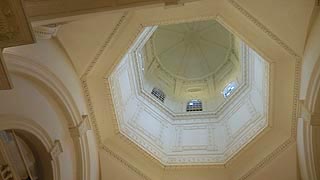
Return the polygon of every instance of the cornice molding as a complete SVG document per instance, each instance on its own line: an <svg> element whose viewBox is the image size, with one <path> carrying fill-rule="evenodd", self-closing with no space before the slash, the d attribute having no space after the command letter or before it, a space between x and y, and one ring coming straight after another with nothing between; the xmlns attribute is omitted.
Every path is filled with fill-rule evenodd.
<svg viewBox="0 0 320 180"><path fill-rule="evenodd" d="M128 170L132 171L141 177L142 179L147 180L152 180L151 178L146 175L141 171L133 165L123 158L117 154L109 148L106 146L102 146L102 149L106 152L112 157L122 163Z"/></svg>
<svg viewBox="0 0 320 180"><path fill-rule="evenodd" d="M255 166L248 171L237 180L245 180L249 178L253 175L255 174L261 169L271 162L281 154L285 151L292 145L296 143L296 140L292 138L290 138L283 143L271 153L264 157L262 161L261 161Z"/></svg>
<svg viewBox="0 0 320 180"><path fill-rule="evenodd" d="M292 56L295 57L296 62L295 65L294 83L293 94L294 94L293 101L293 112L291 124L291 135L289 139L267 156L254 167L249 170L246 174L242 176L239 180L243 180L247 179L258 172L258 170L259 170L264 167L288 148L292 144L296 143L297 126L298 112L299 114L298 107L298 102L299 97L298 97L300 89L301 65L302 57L299 55L284 42L270 30L253 16L246 10L241 6L234 0L228 0L229 3L238 10L265 33L273 40L277 43Z"/></svg>
<svg viewBox="0 0 320 180"><path fill-rule="evenodd" d="M57 24L51 24L53 25L40 26L34 27L33 30L35 35L37 39L50 39L54 37L56 37L57 34L59 29L62 26Z"/></svg>
<svg viewBox="0 0 320 180"><path fill-rule="evenodd" d="M293 96L293 107L292 116L291 133L291 138L296 140L297 136L297 124L299 113L299 98L301 79L301 58L297 58L296 60L295 67L294 81Z"/></svg>
<svg viewBox="0 0 320 180"><path fill-rule="evenodd" d="M240 12L249 20L253 23L274 41L280 45L283 49L291 55L294 56L297 62L296 63L295 71L294 98L296 99L299 92L299 81L301 65L301 56L299 55L284 42L270 30L253 16L241 6L234 0L228 0L229 3ZM261 161L257 165L252 168L239 179L243 180L247 179L253 175L259 170L264 167L289 147L296 142L296 134L295 129L296 131L297 111L297 100L295 100L293 107L294 108L293 113L294 113L292 127L291 138L290 138ZM100 56L111 40L118 30L120 26L124 21L125 17L119 21L119 22L111 35L107 39L102 47L91 62L85 73L81 77L84 87L85 91L86 99L91 102L87 84L87 80L86 78L91 70L98 60ZM99 134L99 128L98 130L96 119L95 121L92 103L89 103L90 115L93 126L93 128L96 133L98 141L101 145L101 138ZM208 19L212 17L205 17L199 18L193 18L196 19ZM109 152L114 153L112 150L103 148L104 150ZM167 20L166 22L156 23L157 24L168 24ZM143 173L140 170L138 174L144 177ZM129 169L137 169L133 166L130 166ZM119 161L124 163L123 160L119 159ZM182 22L187 22L184 20L179 20ZM149 25L155 25L154 23Z"/></svg>
<svg viewBox="0 0 320 180"><path fill-rule="evenodd" d="M92 127L95 133L95 137L96 137L98 147L102 148L103 146L102 139L95 116L94 110L89 91L87 80L87 78L94 66L98 61L100 57L105 50L109 45L114 38L114 37L118 32L120 28L124 23L124 22L128 20L129 14L128 12L125 12L120 19L113 29L112 31L106 38L102 45L97 52L94 57L90 62L84 73L85 74L82 74L80 78L82 83L82 85L84 92L85 98L88 105L90 119ZM109 106L112 107L114 106Z"/></svg>
<svg viewBox="0 0 320 180"><path fill-rule="evenodd" d="M230 137L230 146L229 144L227 150L223 149L223 152L227 155L217 155L217 150L213 153L211 149L217 144L209 144L201 146L191 145L187 147L179 143L174 146L174 151L162 149L162 140L156 135L151 134L145 129L135 122L140 113L151 115L158 123L172 124L170 126L181 126L181 129L187 129L189 125L200 126L204 124L209 126L210 120L203 121L206 117L200 115L196 116L197 120L191 121L193 120L178 121L173 124L172 121L164 120L165 114L160 112L156 112L150 108L146 107L141 101L141 108L136 109L132 119L130 120L123 118L125 113L123 108L128 102L128 97L140 96L130 91L136 92L138 87L134 83L138 83L137 77L131 73L137 70L132 64L132 60L130 58L120 63L120 64L105 82L107 89L103 92L107 92L107 96L109 101L108 105L113 111L118 110L116 112L110 114L114 124L119 126L116 130L116 134L123 133L128 138L138 144L139 148L144 149L164 164L169 166L176 165L186 165L186 163L196 165L212 165L223 164L240 151L240 147L243 147L257 135L254 133L259 133L268 126L264 112L263 114L257 113L252 103L246 99L251 98L247 94L243 97L239 97L239 101L234 102L228 116L222 118L226 121L229 118L242 107L241 102L245 102L246 104L245 108L248 108L251 114L247 123L233 134L238 134ZM122 91L119 82L122 82L119 77L127 74L130 82L130 88L128 90L128 95L125 95L125 100L121 93ZM177 157L176 154L183 151L187 151L190 150L206 150L211 156L204 156L200 153L182 157ZM262 105L267 112L268 107L267 103L263 103ZM142 137L150 137L154 143L151 142ZM250 70L252 70L252 63L255 61L250 61ZM112 98L109 91L110 87L111 86ZM264 75L267 78L264 80L268 81L268 76ZM256 122L256 120L262 121L262 123ZM268 73L268 69L266 66L266 73ZM131 49L135 52L135 47ZM267 99L267 96L261 96ZM162 131L160 130L160 136ZM177 139L176 142L180 142ZM181 141L182 137L179 138Z"/></svg>
<svg viewBox="0 0 320 180"><path fill-rule="evenodd" d="M274 33L266 26L262 23L244 8L235 0L228 0L229 3L246 17L258 27L266 34L278 44L290 54L296 58L296 59L300 60L302 59L300 55L297 53L288 45L283 41Z"/></svg>
<svg viewBox="0 0 320 180"><path fill-rule="evenodd" d="M128 19L129 13L130 12L125 12L121 17L117 24L115 26L110 34L109 33L102 45L97 52L93 58L90 62L88 67L86 69L84 73L81 76L82 81L84 79L88 76L90 72L101 56L103 52L107 49L109 45L114 38L114 37L118 32L123 23Z"/></svg>
<svg viewBox="0 0 320 180"><path fill-rule="evenodd" d="M91 125L95 133L96 138L98 147L101 148L103 147L102 140L96 119L95 120L94 108L91 99L88 87L87 80L85 79L83 80L82 81L82 85L84 92L85 98L88 105L90 119L91 121Z"/></svg>

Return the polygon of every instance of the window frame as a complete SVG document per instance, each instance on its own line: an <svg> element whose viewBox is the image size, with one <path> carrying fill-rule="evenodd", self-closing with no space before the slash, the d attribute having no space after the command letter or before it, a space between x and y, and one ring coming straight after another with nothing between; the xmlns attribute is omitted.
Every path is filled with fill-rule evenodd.
<svg viewBox="0 0 320 180"><path fill-rule="evenodd" d="M203 111L203 104L201 100L199 99L192 99L187 102L186 111L188 112Z"/></svg>
<svg viewBox="0 0 320 180"><path fill-rule="evenodd" d="M233 82L228 83L225 87L222 92L222 94L224 97L226 99L232 95L236 89L237 89L238 85L235 81L231 81Z"/></svg>
<svg viewBox="0 0 320 180"><path fill-rule="evenodd" d="M164 103L164 101L166 97L166 95L160 88L154 87L151 92L151 94L159 100Z"/></svg>

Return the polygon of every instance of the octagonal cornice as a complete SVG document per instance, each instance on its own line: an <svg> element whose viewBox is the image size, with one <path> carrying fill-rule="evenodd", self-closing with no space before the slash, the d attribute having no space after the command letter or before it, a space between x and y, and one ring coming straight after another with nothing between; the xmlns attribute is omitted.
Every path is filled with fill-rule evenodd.
<svg viewBox="0 0 320 180"><path fill-rule="evenodd" d="M273 124L270 130L259 136L254 141L254 143L250 143L243 152L240 152L236 157L232 159L226 164L226 168L230 168L237 172L237 179L245 179L251 176L286 149L295 143L296 133L297 96L299 92L299 88L300 67L301 57L295 52L285 43L265 26L244 9L235 1L230 0L227 2L219 3L219 7L225 8L225 12L220 12L219 20L229 29L244 40L248 44L256 50L262 56L271 63L271 69L275 69L280 73L278 69L282 66L287 65L286 73L285 77L291 79L285 83L286 88L279 91L279 83L273 83L272 88L270 93L273 95L277 92L283 95L283 92L287 90L289 94L287 94L289 107L284 111L291 111L285 116L283 121L274 121L273 119L277 117L278 112L274 112L276 104L275 102L280 100L276 98L270 99L271 112L269 118L272 119ZM114 53L119 55L113 55L109 58L121 59L120 51L125 52L134 40L130 38L129 44L125 43L116 34L121 33L120 26L124 28L130 24L129 19L138 18L149 10L147 10L142 13L133 14L129 16L124 16L111 36L108 37L108 41L94 59L83 76L82 79L89 106L91 119L98 138L98 142L102 143L104 137L102 137L99 128L101 128L101 115L98 115L102 110L96 111L97 105L97 99L90 87L95 84L94 88L106 86L104 85L98 85L93 82L94 76L103 71L95 67L101 66L101 59L104 53L109 52L118 47L123 46L118 51ZM285 126L287 129L279 134L283 137L276 140L277 146L272 146L271 150L262 151L263 158L248 161L249 166L239 167L237 164L246 156L251 153L255 146L261 145L263 141L269 141L274 131L278 131ZM185 22L185 18L173 16L169 18L170 13L163 18L156 21L153 24L177 22ZM204 10L201 15L190 19L205 19L209 17L217 17L216 10L210 3L205 7L213 7L212 14ZM122 45L115 45L114 49L108 46L112 38L122 41ZM241 19L249 27L243 27L236 21ZM271 74L271 81L276 79L275 74ZM256 41L248 34L253 33L255 38L258 37ZM141 169L143 166L137 164L132 165ZM140 30L134 30L133 34L138 34ZM132 32L129 33L125 37L132 36ZM189 20L191 15L184 16ZM150 21L141 24L152 24ZM227 14L233 17L233 20L228 17ZM97 77L103 80L103 75ZM102 120L105 122L113 122L109 120ZM138 23L134 27L141 27ZM234 12L234 8L239 11ZM107 104L103 107L109 107ZM121 156L120 150L118 155ZM276 75L278 79L279 74ZM114 61L112 64L115 65Z"/></svg>
<svg viewBox="0 0 320 180"><path fill-rule="evenodd" d="M188 163L189 164L208 164L223 163L233 155L266 126L265 113L257 111L253 104L258 105L249 99L253 98L246 93L237 98L238 102L230 99L232 106L228 108L228 113L221 119L213 124L210 116L208 120L200 113L192 116L196 119L189 117L187 121L185 119L173 122L170 118L159 111L149 107L147 102L154 103L152 98L146 93L142 97L141 76L136 75L140 72L137 66L137 61L139 56L136 53L143 45L146 40L145 36L150 37L149 32L153 32L151 28L146 28L139 37L132 47L119 64L110 77L108 86L112 86L111 90L113 103L110 103L110 106L115 106L116 112L116 116L112 119L117 119L120 132L136 143L142 148L146 150L148 153L152 154L163 163L168 165ZM185 146L179 142L183 139L182 132L187 133L195 130L203 132L208 131L209 143L201 146L195 145L189 145ZM248 122L235 132L228 122L230 118L234 118L234 114L239 112L237 111L249 112L251 118L243 116L243 119L249 118ZM243 61L251 65L249 69L251 76L260 71L254 70L253 65L259 62L259 60L252 60L257 58L254 52L248 48L243 43L244 54ZM174 145L173 150L163 151L165 140L161 138L168 135L162 133L168 133L168 126L173 126L176 130L172 136L179 136ZM160 131L160 136L153 134L157 132L149 132L143 125L138 123L141 119L142 114L149 116L148 123L156 121L160 122L154 127L162 127ZM221 145L216 144L214 137L217 136L216 131L217 126L225 127L228 135L226 149L222 149ZM268 110L267 95L268 83L265 83L263 87L258 87L266 90L263 92L258 91L263 94L262 106L264 110ZM265 74L262 73L262 82L268 81L268 67L265 70L261 69ZM177 155L188 150L189 156L185 156L177 157ZM133 103L136 98L140 102L135 102L133 106L128 109L127 104ZM206 157L201 153L191 152L196 151L206 151ZM223 154L219 156L215 150ZM130 121L127 116L133 116ZM126 114L130 111L135 111L132 113ZM219 134L221 138L225 135ZM254 91L251 86L250 91ZM193 126L191 130L189 125ZM150 138L153 139L150 143ZM265 60L260 59L261 62ZM223 120L225 122L219 123Z"/></svg>

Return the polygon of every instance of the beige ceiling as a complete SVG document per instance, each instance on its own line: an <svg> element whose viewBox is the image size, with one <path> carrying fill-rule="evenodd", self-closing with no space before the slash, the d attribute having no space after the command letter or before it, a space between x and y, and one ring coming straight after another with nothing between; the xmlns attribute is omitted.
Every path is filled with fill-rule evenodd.
<svg viewBox="0 0 320 180"><path fill-rule="evenodd" d="M221 168L225 169L224 179L246 179L250 176L252 171L256 172L267 165L273 159L279 155L292 145L295 141L295 116L297 109L296 105L297 91L296 86L298 79L298 75L297 71L298 67L297 53L291 50L289 45L276 38L273 32L268 30L242 8L237 9L238 5L231 1L209 0L169 9L157 8L139 10L129 15L121 25L116 27L116 33L112 34L113 40L110 46L106 47L104 51L100 53L99 59L92 62L83 80L83 84L85 88L85 92L91 111L91 116L97 136L97 139L100 144L113 149L116 154L132 164L134 170L143 174L151 179L163 179L162 173L166 168L158 164L155 165L149 162L153 159L140 149L125 137L122 137L117 125L112 99L110 96L110 87L104 78L107 78L126 52L130 49L131 45L142 31L144 26L157 25L213 18L212 19L216 18L233 32L237 33L246 42L257 50L268 62L272 63L270 92L270 116L268 117L272 125L265 133L258 136L244 150L239 153L223 167L209 167L213 169L211 176L219 175ZM190 172L197 173L197 168L192 166ZM207 178L198 173L199 177L198 180ZM154 171L149 171L151 164ZM137 156L141 158L137 162ZM291 167L291 171L297 171ZM171 177L175 177L173 172ZM109 144L110 140L114 143ZM282 78L273 78L276 76Z"/></svg>
<svg viewBox="0 0 320 180"><path fill-rule="evenodd" d="M267 27L273 31L280 39L289 44L291 48L299 54L303 53L309 25L311 16L315 2L315 0L258 0L239 0L239 3L244 7L251 13L261 22Z"/></svg>
<svg viewBox="0 0 320 180"><path fill-rule="evenodd" d="M89 62L95 58L95 54L98 53L99 49L103 44L106 38L112 33L113 29L119 21L123 14L124 13L115 13L111 14L102 14L81 20L68 23L62 26L58 31L57 38L65 49L70 58L71 59L78 74L83 74L85 69L87 68Z"/></svg>
<svg viewBox="0 0 320 180"><path fill-rule="evenodd" d="M296 162L297 164L296 154L297 152L295 147L293 144L286 152L275 159L267 166L260 171L254 175L248 178L248 180L294 180L298 172L297 171ZM140 180L145 179L138 175L134 170L130 168L130 163L124 162L128 166L124 166L119 161L116 156L104 151L100 151L100 159L101 169L105 169L101 175L103 180L130 180ZM206 180L212 180L213 178L218 179L233 179L233 177L226 177L226 170L223 168L218 169L206 168L190 169L192 168L182 168L180 169L168 169L161 173L158 173L160 177L166 180L199 180L197 179ZM199 178L199 174L203 175Z"/></svg>
<svg viewBox="0 0 320 180"><path fill-rule="evenodd" d="M314 3L314 0L291 0L279 1L275 0L269 1L243 0L238 1L248 12L252 13L257 20L262 22L269 29L278 36L274 38L279 38L288 44L297 54L302 55L304 45L311 15ZM58 34L58 39L59 39L69 55L79 74L82 75L84 70L92 59L93 55L99 52L100 43L109 39L118 21L123 14L123 13L104 14L105 18L103 18L100 13L98 16L92 15L88 17L90 19L79 20L63 25ZM79 39L92 36L97 38L85 39L86 44L79 43ZM209 2L212 0L202 0L203 3ZM169 8L168 11L173 10L177 8ZM192 5L196 5L199 3L191 3ZM272 10L272 14L268 13ZM243 22L239 22L240 24L244 24ZM79 46L83 46L83 48L79 48ZM85 49L87 53L83 53Z"/></svg>
<svg viewBox="0 0 320 180"><path fill-rule="evenodd" d="M212 20L213 21L205 21L159 26L156 30L153 38L155 53L163 69L167 70L170 74L176 78L191 80L194 79L202 79L215 73L227 60L227 56L232 46L231 37L233 36L227 30L216 21Z"/></svg>
<svg viewBox="0 0 320 180"><path fill-rule="evenodd" d="M293 77L295 57L302 55L307 29L313 6L313 0L296 0L270 1L238 0L243 7L237 10L237 6L226 5L228 1L204 0L198 3L182 7L165 9L155 8L132 12L126 18L128 22L122 24L120 29L116 24L105 27L109 34L104 33L103 31L97 32L96 36L101 35L105 42L112 38L111 46L103 52L99 52L100 47L96 43L101 41L88 41L88 50L92 47L91 51L94 57L98 57L99 61L94 67L94 71L90 72L84 85L88 87L85 91L91 106L91 115L95 121L95 128L99 128L97 141L113 148L113 152L117 153L117 158L126 169L137 174L142 173L151 179L180 179L176 176L190 178L196 172L209 175L197 178L203 180L212 179L213 175L222 179L260 179L258 178L288 180L296 177L296 159L295 144L289 141L290 147L283 141L290 137L291 129L287 127L293 124L291 112L273 121L273 127L266 135L259 137L259 141L254 143L258 150L249 145L241 156L234 159L233 164L226 167L206 167L198 171L194 168L183 170L175 169L172 173L157 164L122 137L115 133L116 126L114 120L110 116L113 112L109 102L106 102L106 86L103 82L104 74L109 71L128 47L128 38L133 41L141 26L138 22L146 17L157 17L156 23L169 22L173 19L180 22L184 18L192 19L194 14L201 13L203 17L217 17L219 9L224 8L220 12L227 23L232 25L231 29L236 28L241 36L260 51L262 55L276 61L275 65L281 65L283 72L277 71L282 79L286 75ZM74 55L70 55L72 61L80 75L93 68L86 68L95 59L89 58L77 59L79 51L76 44L65 41L61 41L67 52ZM295 85L293 81L284 81L274 83L278 93L272 100L278 100L278 98L295 96L295 92L291 91ZM291 111L296 109L290 105L294 104L294 100L276 102L273 115L283 111ZM72 35L76 29L69 29L64 32L66 36ZM264 142L271 142L284 145L279 147L275 145L266 146ZM80 34L76 34L70 41L82 38ZM131 14L134 14L137 22L130 21ZM108 161L107 157L101 156L101 161ZM291 172L282 175L273 172ZM153 21L145 21L144 24L153 24ZM149 179L140 176L136 179ZM247 15L246 10L254 16ZM122 36L114 36L114 32ZM163 13L160 18L157 13ZM271 135L274 130L278 132ZM112 144L107 140L112 139ZM117 142L121 145L114 146ZM89 31L94 32L94 28Z"/></svg>

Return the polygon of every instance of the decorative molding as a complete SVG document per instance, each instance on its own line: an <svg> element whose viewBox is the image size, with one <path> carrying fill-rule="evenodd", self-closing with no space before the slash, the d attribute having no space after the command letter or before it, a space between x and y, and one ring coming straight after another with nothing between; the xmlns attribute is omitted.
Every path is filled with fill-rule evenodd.
<svg viewBox="0 0 320 180"><path fill-rule="evenodd" d="M100 147L100 149L103 145L102 144L102 140L99 128L97 122L95 118L94 110L90 96L90 94L88 88L87 82L86 80L82 80L82 85L84 92L85 98L86 96L86 101L88 105L89 112L91 123L92 126L95 133L96 138L98 147Z"/></svg>
<svg viewBox="0 0 320 180"><path fill-rule="evenodd" d="M37 63L33 60L29 59L25 57L21 57L6 49L5 56L8 60L9 65L10 69L10 72L21 74L25 77L27 77L40 84L48 89L50 89L50 93L53 93L56 98L58 98L61 103L60 108L63 108L68 115L68 126L71 127L77 126L82 120L81 114L77 105L74 101L74 97L70 93L70 92L65 86L61 79L56 76L49 68ZM89 147L89 144L86 142L89 138L80 138L78 140L73 138L74 144L75 154L78 158L76 159L77 163L76 165L78 170L76 171L77 177L81 177L86 178L85 174L89 171L88 168L90 163L89 159L93 157L85 155L97 147ZM54 168L55 174L60 174L59 163L59 159L52 157L55 169ZM52 148L52 143L51 141L47 148L47 151L50 152ZM61 175L56 175L57 178ZM33 130L32 133L37 132Z"/></svg>
<svg viewBox="0 0 320 180"><path fill-rule="evenodd" d="M47 131L45 130L38 124L33 120L29 119L26 119L25 117L14 114L0 114L0 130L5 130L9 129L22 130L29 133L33 135L40 140L45 149L48 154L49 152L52 159L52 168L53 176L57 178L57 180L60 180L60 166L61 160L52 156L51 151L54 149L55 145Z"/></svg>
<svg viewBox="0 0 320 180"><path fill-rule="evenodd" d="M60 140L55 140L53 146L50 151L50 152L52 159L57 158L63 151L63 150Z"/></svg>
<svg viewBox="0 0 320 180"><path fill-rule="evenodd" d="M264 25L253 16L246 10L241 6L234 0L228 0L228 2L232 5L259 28L291 55L295 57L296 62L295 65L294 84L293 93L294 91L293 104L293 111L291 127L291 137L285 142L266 157L261 161L254 167L249 170L246 174L242 176L239 180L243 180L247 179L257 172L259 170L269 163L278 156L284 151L292 144L296 142L298 111L298 101L299 97L298 97L300 89L300 83L301 65L302 57L299 55L284 42Z"/></svg>
<svg viewBox="0 0 320 180"><path fill-rule="evenodd" d="M242 75L243 81L238 87L234 93L229 97L227 101L225 101L217 107L214 111L196 112L191 114L187 112L183 113L184 112L174 112L168 107L165 104L161 103L154 99L152 95L144 89L143 74L145 74L141 71L142 67L142 61L138 55L137 56L135 52L140 50L144 44L141 39L145 37L152 36L149 34L154 32L154 27L141 27L140 32L140 36L136 35L135 39L137 39L136 43L133 44L130 52L128 57L131 59L133 68L134 69L132 75L136 79L138 79L137 83L138 89L137 91L139 96L143 97L144 99L158 107L160 111L164 113L168 116L175 121L181 122L186 119L190 122L195 118L201 115L202 117L206 116L214 119L218 117L225 112L226 107L232 104L235 99L239 99L239 95L247 91L251 85L251 82L249 81L250 69L247 59L250 59L249 54L250 48L243 43L241 48L242 54L242 58L245 59L242 63L243 71Z"/></svg>
<svg viewBox="0 0 320 180"><path fill-rule="evenodd" d="M127 138L136 143L141 148L153 156L165 165L180 165L193 164L202 165L206 164L215 165L224 163L234 155L238 153L240 149L250 142L256 135L255 133L259 133L268 126L267 119L263 117L265 113L260 114L256 110L253 105L248 99L250 97L246 92L244 96L239 96L238 101L232 101L232 110L228 111L227 115L221 116L217 122L226 121L235 113L239 111L242 106L249 112L248 122L243 125L236 133L241 135L233 135L230 140L227 152L223 146L220 150L229 156L222 155L217 152L217 145L213 144L194 145L190 144L186 146L180 143L176 143L173 147L164 147L163 142L167 140L160 138L165 137L162 126L155 125L157 128L162 127L159 131L151 133L144 127L137 123L137 119L142 119L147 117L151 117L149 124L154 121L162 124L167 124L172 127L176 126L180 126L181 130L190 128L187 125L199 126L205 128L210 126L212 116L208 117L198 113L194 120L179 119L179 121L174 121L170 120L171 117L151 105L148 97L143 97L138 93L131 93L140 91L138 84L141 83L141 77L135 75L137 68L130 57L135 56L135 54L129 54L125 60L124 58L105 81L107 89L112 91L108 94L109 105L115 113L111 113L112 118L118 126L120 132L124 134ZM176 142L180 142L182 138L182 131L179 138L179 129L173 133L178 133ZM252 70L254 61L247 62L248 67ZM265 93L260 93L261 98L268 98L266 89ZM134 105L134 107L129 107L130 111L133 111L130 116L125 112L129 112L128 108L128 104ZM131 97L129 102L127 93L124 96L122 92L127 92ZM188 151L188 156L178 155ZM197 151L205 151L206 157ZM267 108L268 104L264 103L261 105ZM266 82L269 78L263 74ZM135 52L135 45L130 52ZM141 40L138 38L137 43L141 44ZM241 102L245 102L246 106L241 105ZM247 51L243 54L250 59L247 55ZM141 113L148 113L143 117ZM254 90L253 87L248 89ZM245 125L249 128L244 128ZM263 121L260 123L257 121ZM252 71L251 74L255 73Z"/></svg>
<svg viewBox="0 0 320 180"><path fill-rule="evenodd" d="M310 112L303 101L299 101L299 113L298 111L299 116L298 117L303 119L305 121L310 121L311 119L311 114Z"/></svg>
<svg viewBox="0 0 320 180"><path fill-rule="evenodd" d="M313 141L317 141L317 138L314 138L315 133L317 132L317 128L312 127L310 123L310 119L308 120L303 118L299 118L298 124L297 139L297 146L298 162L300 167L300 171L301 177L304 180L317 180L316 166L315 161L317 160L316 153L317 155L316 148L314 148L314 146L318 143Z"/></svg>
<svg viewBox="0 0 320 180"><path fill-rule="evenodd" d="M80 134L86 135L81 132L85 132L85 129L90 129L90 125L89 120L87 116L81 116L78 106L74 100L74 96L72 96L71 92L65 86L64 82L53 73L50 68L46 67L41 64L37 63L33 60L28 58L17 55L9 49L7 49L4 54L8 61L9 68L10 72L16 73L24 76L33 81L50 90L51 95L59 99L60 106L67 115L69 117L67 122L69 127L78 127L74 134ZM76 160L77 172L76 170L77 177L81 177L86 178L86 176L90 162L90 158L87 154L94 150L95 147L89 147L90 144L87 143L88 138L80 138L78 139L73 139L74 144L75 154L78 158ZM53 157L58 155L63 150L61 146L56 144L56 142L50 142L50 145L48 145L47 150L51 154L55 168L54 171L59 175L59 159ZM37 132L33 130L31 133Z"/></svg>
<svg viewBox="0 0 320 180"><path fill-rule="evenodd" d="M297 125L299 110L299 101L300 85L301 79L300 81L301 75L301 59L296 59L295 68L294 80L293 97L292 119L291 130L291 138L296 140L297 136Z"/></svg>
<svg viewBox="0 0 320 180"><path fill-rule="evenodd" d="M83 115L82 118L82 120L79 125L78 125L74 127L69 128L69 130L71 134L72 137L78 137L78 138L82 136L89 130L91 130L91 127L88 115Z"/></svg>
<svg viewBox="0 0 320 180"><path fill-rule="evenodd" d="M215 127L213 126L211 127L207 125L194 125L192 126L180 126L176 127L176 134L175 145L173 148L175 152L180 152L192 150L198 150L213 151L217 151L218 149L217 145L215 143L215 138L214 133ZM204 130L208 131L208 133L207 137L208 143L205 145L183 145L182 143L183 139L182 134L183 136L183 131L191 131L193 130Z"/></svg>
<svg viewBox="0 0 320 180"><path fill-rule="evenodd" d="M21 0L1 0L0 3L0 48L2 48L21 45L33 43L35 42L31 29L31 27L27 17L25 14L23 6L23 1Z"/></svg>
<svg viewBox="0 0 320 180"><path fill-rule="evenodd" d="M297 54L294 50L283 41L274 33L266 26L263 24L256 18L252 15L235 0L228 0L229 3L240 12L247 18L252 22L266 34L273 40L277 43L290 54L300 61L301 57L301 56Z"/></svg>
<svg viewBox="0 0 320 180"><path fill-rule="evenodd" d="M299 91L298 87L299 83L297 81L299 77L300 71L300 67L301 57L295 52L279 38L255 18L239 5L236 1L232 0L229 0L229 4L230 3L247 18L252 22L266 34L274 41L276 42L285 50L290 54L295 57L298 62L296 63L295 84L294 92L295 96L294 98L298 98L296 97ZM295 133L294 131L296 126L296 123L292 123L292 137L294 137L289 139L267 156L255 166L252 168L239 179L243 180L246 179L250 177L257 172L257 171L265 166L278 156L280 154L283 152L294 143L295 143ZM83 83L87 84L86 79L87 78L85 78L90 71L94 65L96 63L92 63L90 68L86 69L89 70L81 77L84 79ZM294 107L293 113L295 114L293 117L293 122L296 122L296 111L297 103L294 103L293 107ZM97 132L97 126L94 131ZM175 168L180 166L171 166ZM89 94L89 92L88 91L84 94ZM93 110L92 105L92 104L88 107L91 107ZM97 61L98 57L93 61ZM93 123L96 119L92 119ZM136 167L131 167L132 170ZM182 20L183 23L186 20ZM87 98L91 97L88 95ZM200 18L196 18L194 19L198 19ZM141 176L143 177L143 173ZM164 22L167 23L169 22Z"/></svg>
<svg viewBox="0 0 320 180"><path fill-rule="evenodd" d="M145 180L152 180L151 178L146 175L141 171L135 167L135 166L131 164L126 160L117 154L109 148L106 146L102 146L102 149L115 159L122 163L128 170L132 171L138 175Z"/></svg>
<svg viewBox="0 0 320 180"><path fill-rule="evenodd" d="M58 24L52 24L50 25L42 26L38 26L33 28L34 33L37 39L50 39L54 37L56 37L57 34L59 29L62 26Z"/></svg>
<svg viewBox="0 0 320 180"><path fill-rule="evenodd" d="M269 163L276 158L285 151L292 145L295 144L296 140L291 138L290 138L283 143L271 153L264 157L257 165L252 168L238 179L239 180L245 180L247 179L258 172L258 171L264 167Z"/></svg>
<svg viewBox="0 0 320 180"><path fill-rule="evenodd" d="M122 25L128 17L129 13L127 12L125 12L120 19L113 29L111 33L109 34L108 35L106 39L103 43L99 50L98 51L95 55L93 59L91 60L89 65L86 69L83 75L81 75L81 79L85 79L93 68L94 66L97 62L102 54L109 45L114 38L114 37L117 33Z"/></svg>
<svg viewBox="0 0 320 180"><path fill-rule="evenodd" d="M4 55L8 60L8 65L10 68L9 70L13 72L23 73L24 75L35 79L40 81L43 85L52 90L55 94L63 103L64 107L68 112L72 116L68 121L69 127L75 126L79 123L78 121L82 119L78 108L72 96L69 91L65 86L61 79L56 76L49 68L37 63L34 60L24 57L14 54L16 53L9 50L7 48Z"/></svg>

